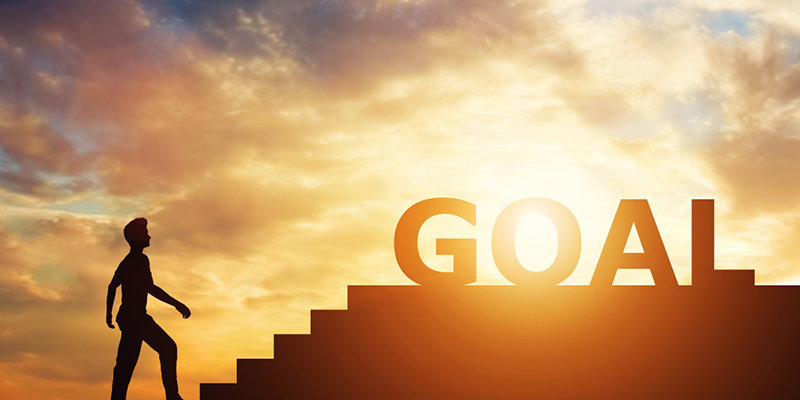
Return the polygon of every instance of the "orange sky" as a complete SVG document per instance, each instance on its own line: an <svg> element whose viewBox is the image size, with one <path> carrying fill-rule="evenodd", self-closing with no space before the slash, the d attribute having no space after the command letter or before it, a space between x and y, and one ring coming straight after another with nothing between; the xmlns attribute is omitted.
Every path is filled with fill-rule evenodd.
<svg viewBox="0 0 800 400"><path fill-rule="evenodd" d="M104 0L0 1L0 397L19 399L79 399L108 397L119 331L104 326L105 287L127 250L121 228L133 217L146 216L153 239L148 253L156 283L193 310L188 321L170 307L151 299L149 311L179 345L179 379L185 399L198 398L198 382L234 382L235 357L271 357L273 333L308 332L310 308L345 308L347 284L410 284L393 259L392 237L398 218L411 205L427 197L457 197L478 205L477 227L442 215L423 227L420 243L424 261L446 270L449 257L435 255L433 237L478 237L478 284L504 284L491 259L489 238L495 218L506 205L526 197L550 197L568 206L579 222L584 243L578 268L566 283L588 284L620 198L648 199L680 284L689 284L691 198L716 199L718 268L755 268L757 284L800 283L800 242L800 10L793 1L490 1L207 1ZM517 237L519 257L531 268L548 266L555 254L554 230L546 218L527 219ZM145 349L134 376L129 399L158 398L162 392L155 353ZM618 283L646 283L650 276L618 277Z"/></svg>

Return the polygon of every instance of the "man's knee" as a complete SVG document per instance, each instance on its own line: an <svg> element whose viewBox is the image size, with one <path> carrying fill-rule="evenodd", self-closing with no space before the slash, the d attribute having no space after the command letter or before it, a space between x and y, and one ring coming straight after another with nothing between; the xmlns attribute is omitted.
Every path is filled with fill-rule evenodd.
<svg viewBox="0 0 800 400"><path fill-rule="evenodd" d="M174 340L167 338L161 345L158 351L160 356L160 357L170 359L177 359L177 346Z"/></svg>
<svg viewBox="0 0 800 400"><path fill-rule="evenodd" d="M119 378L130 379L135 368L137 360L128 358L120 358L118 357L115 365L113 369L113 376L117 379Z"/></svg>
<svg viewBox="0 0 800 400"><path fill-rule="evenodd" d="M128 369L133 369L137 363L138 359L139 353L133 350L124 349L128 351L119 351L116 360L116 364L115 368Z"/></svg>
<svg viewBox="0 0 800 400"><path fill-rule="evenodd" d="M128 367L133 368L136 364L138 360L140 349L141 344L130 341L123 340L120 344L117 355L116 360L116 365L119 367Z"/></svg>

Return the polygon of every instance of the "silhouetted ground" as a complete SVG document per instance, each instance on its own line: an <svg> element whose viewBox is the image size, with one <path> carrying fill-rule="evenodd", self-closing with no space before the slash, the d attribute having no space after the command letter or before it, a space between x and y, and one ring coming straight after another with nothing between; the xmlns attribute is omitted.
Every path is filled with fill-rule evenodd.
<svg viewBox="0 0 800 400"><path fill-rule="evenodd" d="M201 384L201 399L463 399L599 398L620 399L727 399L800 398L800 286L753 286L751 279L714 286L650 287L556 287L540 290L514 286L470 286L436 290L420 286L349 286L347 310L312 310L310 335L276 335L274 359L238 359L236 384Z"/></svg>

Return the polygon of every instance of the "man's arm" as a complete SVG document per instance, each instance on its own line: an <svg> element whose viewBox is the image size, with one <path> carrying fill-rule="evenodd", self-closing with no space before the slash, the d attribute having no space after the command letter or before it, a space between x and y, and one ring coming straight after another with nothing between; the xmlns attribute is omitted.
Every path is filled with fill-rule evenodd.
<svg viewBox="0 0 800 400"><path fill-rule="evenodd" d="M106 322L109 328L114 329L115 327L112 322L112 311L115 297L116 289L120 284L119 279L116 273L115 274L108 286L107 300L106 317Z"/></svg>
<svg viewBox="0 0 800 400"><path fill-rule="evenodd" d="M169 304L173 306L182 314L183 318L188 318L191 314L189 308L179 301L172 297L162 289L154 284L150 287L149 293L159 300L165 303Z"/></svg>

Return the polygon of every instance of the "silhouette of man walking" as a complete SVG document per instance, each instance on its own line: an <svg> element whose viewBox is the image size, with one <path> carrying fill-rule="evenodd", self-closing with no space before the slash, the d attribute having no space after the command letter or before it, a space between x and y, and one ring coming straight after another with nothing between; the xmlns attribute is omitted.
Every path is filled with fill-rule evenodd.
<svg viewBox="0 0 800 400"><path fill-rule="evenodd" d="M117 286L122 286L122 303L117 314L116 321L120 325L121 335L115 366L113 371L112 400L125 400L129 383L140 353L143 340L159 354L162 378L167 400L182 400L178 391L176 371L177 355L177 346L170 336L145 312L148 294L176 308L187 319L191 314L190 310L182 303L172 297L153 283L149 260L143 252L143 248L150 246L150 237L147 230L147 219L137 218L127 224L124 229L124 236L130 247L130 252L120 263L108 287L106 323L113 330L112 311Z"/></svg>

